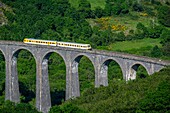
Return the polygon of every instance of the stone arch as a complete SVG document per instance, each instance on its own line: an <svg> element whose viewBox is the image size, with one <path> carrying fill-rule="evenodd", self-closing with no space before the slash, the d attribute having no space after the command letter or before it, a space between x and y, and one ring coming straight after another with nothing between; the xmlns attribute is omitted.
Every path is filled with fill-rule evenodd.
<svg viewBox="0 0 170 113"><path fill-rule="evenodd" d="M52 50L53 51L48 51L44 53L42 57L44 61L44 59L49 59L50 55L53 53L55 53L62 57L63 61L64 59L65 66L66 64L67 63L65 58L60 52Z"/></svg>
<svg viewBox="0 0 170 113"><path fill-rule="evenodd" d="M92 63L94 68L95 66L95 64L93 58L88 55L84 53L79 53L81 54L78 54L74 57L73 58L72 63L71 61L72 65L75 61L79 63L79 62L83 56L87 57Z"/></svg>
<svg viewBox="0 0 170 113"><path fill-rule="evenodd" d="M29 52L30 54L31 52L31 54L34 58L36 62L36 56L31 50L27 48L21 47L22 48L18 48L12 52L12 59L14 57L18 57L18 55L21 50L25 50Z"/></svg>
<svg viewBox="0 0 170 113"><path fill-rule="evenodd" d="M100 75L99 80L100 85L107 86L108 86L108 67L109 65L112 61L117 63L119 66L121 70L122 74L123 74L123 69L121 64L117 59L113 58L106 58L106 60L105 58L101 64L99 71L99 77ZM123 75L122 76L123 79Z"/></svg>
<svg viewBox="0 0 170 113"><path fill-rule="evenodd" d="M46 80L46 83L44 84L49 84L46 89L46 91L50 93L48 96L50 97L48 97L50 100L49 104L50 103L51 103L50 106L52 106L58 104L59 102L58 103L53 100L52 101L52 97L55 95L56 96L59 96L55 94L63 93L61 94L65 93L64 94L66 93L64 91L60 92L52 92L51 94L50 89L50 80L48 66L49 68L48 62L51 55L52 54L54 53L61 57L64 62L65 67L66 65L66 61L64 57L60 52L56 51L47 51L47 53L46 51L42 57L42 64L41 62L42 68L42 75L45 76ZM65 97L60 99L62 102L62 99L66 98Z"/></svg>
<svg viewBox="0 0 170 113"><path fill-rule="evenodd" d="M3 93L5 89L5 79L6 77L5 76L6 76L6 72L5 72L6 71L6 67L5 64L7 64L5 63L6 61L4 52L0 49L0 55L2 55L2 57L0 56L3 59L0 61L0 76L1 76L0 85L1 85L1 88L0 88L0 96L3 95ZM3 78L3 79L2 78ZM1 80L2 80L2 81Z"/></svg>
<svg viewBox="0 0 170 113"><path fill-rule="evenodd" d="M76 97L80 96L80 85L79 81L78 66L80 61L83 56L87 57L91 62L94 68L95 71L95 68L94 61L92 57L86 54L82 53L76 55L74 55L76 56L72 58L71 64L71 68L72 72L71 70L71 75L72 81L71 79L72 89L72 97ZM95 81L94 82L95 84Z"/></svg>
<svg viewBox="0 0 170 113"><path fill-rule="evenodd" d="M144 68L149 76L149 70L148 69L143 63L139 62L137 62L133 63L130 67L129 70L128 81L129 79L132 80L136 79L136 74L139 67L140 66L144 67Z"/></svg>
<svg viewBox="0 0 170 113"><path fill-rule="evenodd" d="M19 88L24 88L27 92L27 88L29 87L25 87L24 84L21 82L19 82L19 79L17 65L18 67L17 62L19 53L23 50L29 52L33 58L35 62L35 66L36 64L36 60L37 60L34 53L29 49L24 47L20 47L22 48L18 48L12 51L12 54L10 58L11 58L11 67L12 75L11 73L12 78L14 78L13 84L15 84L14 87L15 91L16 90L14 95L17 95L14 97L18 97L18 103L20 100L20 92L21 94L21 95L25 95L26 93L22 91L22 90L24 90ZM33 95L31 96L32 98L28 99L30 97L26 97L26 100L30 101L32 101L30 100L35 97L35 92L31 91L29 91L29 95ZM24 87L20 87L20 85L24 86ZM36 68L35 69L36 71Z"/></svg>
<svg viewBox="0 0 170 113"><path fill-rule="evenodd" d="M5 61L6 60L6 56L4 51L0 48L0 51L4 57Z"/></svg>

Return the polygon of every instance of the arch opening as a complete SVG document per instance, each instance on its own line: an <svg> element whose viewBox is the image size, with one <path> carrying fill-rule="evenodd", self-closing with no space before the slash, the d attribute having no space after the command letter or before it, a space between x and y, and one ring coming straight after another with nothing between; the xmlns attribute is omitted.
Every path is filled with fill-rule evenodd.
<svg viewBox="0 0 170 113"><path fill-rule="evenodd" d="M77 73L79 77L80 93L83 94L87 89L91 87L95 87L95 72L94 67L91 60L86 56L85 55L81 55L79 56L74 60L76 61L74 61L77 66L78 70Z"/></svg>
<svg viewBox="0 0 170 113"><path fill-rule="evenodd" d="M48 64L47 63L49 81L50 89L51 100L51 104L52 106L56 105L60 105L63 101L65 101L66 84L66 67L65 63L63 59L59 54L54 52L51 52L45 55L44 60L47 60Z"/></svg>
<svg viewBox="0 0 170 113"><path fill-rule="evenodd" d="M138 79L147 78L145 77L149 76L147 71L145 67L143 65L139 64L135 64L131 67L130 72L129 79L134 80L134 79Z"/></svg>
<svg viewBox="0 0 170 113"><path fill-rule="evenodd" d="M120 66L116 61L112 59L109 59L107 60L102 64L100 72L100 77L101 75L100 81L100 85L107 86L111 83L113 83L115 81L119 81L123 80L123 75L122 70Z"/></svg>
<svg viewBox="0 0 170 113"><path fill-rule="evenodd" d="M24 103L28 103L28 102L32 105L34 106L35 105L35 101L36 85L36 63L34 58L31 52L27 50L23 49L19 49L21 50L17 50L14 54L12 58L13 64L13 65L17 67L16 68L14 67L15 72L16 70L16 75L18 75L19 90L20 96L20 101Z"/></svg>
<svg viewBox="0 0 170 113"><path fill-rule="evenodd" d="M4 96L5 94L5 58L2 52L1 51L0 49L0 96ZM3 98L3 100L4 100L4 99Z"/></svg>
<svg viewBox="0 0 170 113"><path fill-rule="evenodd" d="M108 68L108 76L109 82L113 82L115 80L123 80L123 74L120 66L117 62L113 60L109 60L108 63L109 61Z"/></svg>

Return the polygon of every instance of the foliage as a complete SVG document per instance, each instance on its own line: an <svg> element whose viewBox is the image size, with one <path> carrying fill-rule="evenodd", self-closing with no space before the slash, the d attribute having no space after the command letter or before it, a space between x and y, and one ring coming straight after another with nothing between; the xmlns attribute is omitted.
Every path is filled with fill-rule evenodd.
<svg viewBox="0 0 170 113"><path fill-rule="evenodd" d="M81 3L80 8L76 10L72 8L67 0L61 1L63 0L55 1L51 0L47 1L37 1L33 2L33 0L29 2L24 2L17 0L10 4L10 1L2 1L5 3L12 6L15 10L14 9L14 14L10 12L5 12L6 17L9 18L9 24L2 27L0 29L1 36L0 39L3 39L3 37L6 37L5 40L18 40L22 41L24 37L31 37L38 38L55 40L70 41L77 41L79 37L82 37L81 40L86 40L84 39L91 36L91 29L88 23L86 22L85 17L91 13L91 10L87 9L85 4ZM81 13L81 11L84 11L84 8L87 13L86 16L82 16L86 14L85 13ZM21 16L16 16L19 15Z"/></svg>
<svg viewBox="0 0 170 113"><path fill-rule="evenodd" d="M24 103L16 104L12 102L8 101L4 102L4 103L0 105L0 112L3 113L41 113L39 112L35 109L35 108L28 104Z"/></svg>
<svg viewBox="0 0 170 113"><path fill-rule="evenodd" d="M167 42L163 47L163 52L165 56L170 56L170 42Z"/></svg>
<svg viewBox="0 0 170 113"><path fill-rule="evenodd" d="M155 91L152 91L147 94L145 98L141 100L140 105L140 111L147 112L167 112L169 110L170 104L169 106L170 100L169 101L170 97L170 93L169 95L170 89L170 79L168 78L169 79L165 80L160 83Z"/></svg>
<svg viewBox="0 0 170 113"><path fill-rule="evenodd" d="M133 6L133 10L136 11L140 12L143 11L144 11L144 9L142 5L136 2Z"/></svg>
<svg viewBox="0 0 170 113"><path fill-rule="evenodd" d="M158 16L159 22L165 26L170 27L170 7L166 6L160 6L158 10Z"/></svg>
<svg viewBox="0 0 170 113"><path fill-rule="evenodd" d="M163 54L166 56L170 56L170 31L166 29L164 29L162 35L161 33L161 37L162 41L161 42L163 46Z"/></svg>
<svg viewBox="0 0 170 113"><path fill-rule="evenodd" d="M163 27L161 26L156 26L153 28L149 28L148 31L148 36L151 38L159 38L162 33Z"/></svg>
<svg viewBox="0 0 170 113"><path fill-rule="evenodd" d="M106 0L106 2L105 9L104 9L106 14L104 15L109 16L114 15L118 15L122 13L125 14L129 13L128 4L127 5L126 0L118 0L120 1L116 0Z"/></svg>
<svg viewBox="0 0 170 113"><path fill-rule="evenodd" d="M156 45L157 46L154 46L151 52L151 56L154 57L161 57L162 56L162 52L160 48Z"/></svg>
<svg viewBox="0 0 170 113"><path fill-rule="evenodd" d="M170 42L170 30L166 29L164 29L160 37L161 37L162 40L161 43L163 46L167 43Z"/></svg>
<svg viewBox="0 0 170 113"><path fill-rule="evenodd" d="M84 110L80 109L76 106L74 104L68 103L69 104L65 104L62 106L55 106L50 109L49 113L86 113Z"/></svg>

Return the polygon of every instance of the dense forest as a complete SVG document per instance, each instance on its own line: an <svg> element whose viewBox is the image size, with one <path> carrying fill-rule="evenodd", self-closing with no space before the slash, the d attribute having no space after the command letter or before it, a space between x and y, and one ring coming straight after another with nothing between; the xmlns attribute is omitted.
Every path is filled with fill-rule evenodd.
<svg viewBox="0 0 170 113"><path fill-rule="evenodd" d="M4 40L23 41L24 38L31 38L83 43L90 43L94 49L98 49L123 52L162 59L166 60L170 60L170 2L167 0L24 0L0 0L0 40ZM81 97L71 100L65 101L66 71L66 67L62 58L56 53L52 53L49 59L49 76L52 108L50 109L50 113L70 113L95 112L99 113L126 112L159 112L167 112L170 108L170 66L151 76L148 75L144 67L140 66L137 72L137 79L132 81L126 82L124 81L120 67L116 62L112 61L109 65L108 75L109 81L109 87L94 88L94 81L95 76L93 64L85 55L80 61L79 68L79 76ZM38 112L35 107L36 65L35 60L31 54L25 50L21 50L18 56L17 64L19 80L20 99L21 103L16 104L5 100L5 60L3 55L0 51L0 112L13 113L18 113L23 112L27 113Z"/></svg>

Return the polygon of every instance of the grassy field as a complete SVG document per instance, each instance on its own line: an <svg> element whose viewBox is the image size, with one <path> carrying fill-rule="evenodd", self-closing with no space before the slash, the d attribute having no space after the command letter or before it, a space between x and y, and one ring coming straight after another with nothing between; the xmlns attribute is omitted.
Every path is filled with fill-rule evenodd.
<svg viewBox="0 0 170 113"><path fill-rule="evenodd" d="M112 44L108 46L109 50L117 51L115 50L128 51L134 49L138 49L148 47L155 47L153 46L158 45L160 47L161 46L160 41L160 39L156 39L147 38L140 40L129 41L117 42Z"/></svg>
<svg viewBox="0 0 170 113"><path fill-rule="evenodd" d="M160 41L162 40L158 39L144 38L146 39L139 40L129 41L117 42L107 46L108 47L103 48L111 51L120 51L129 53L133 54L142 55L147 54L147 52L151 52L150 51L153 47L157 45L159 47L161 47ZM98 49L103 49L102 47L98 47Z"/></svg>
<svg viewBox="0 0 170 113"><path fill-rule="evenodd" d="M90 2L92 10L96 9L95 8L95 7L99 7L98 6L102 8L106 7L105 6L105 0L86 0ZM70 4L74 7L77 8L79 4L79 0L69 0Z"/></svg>

